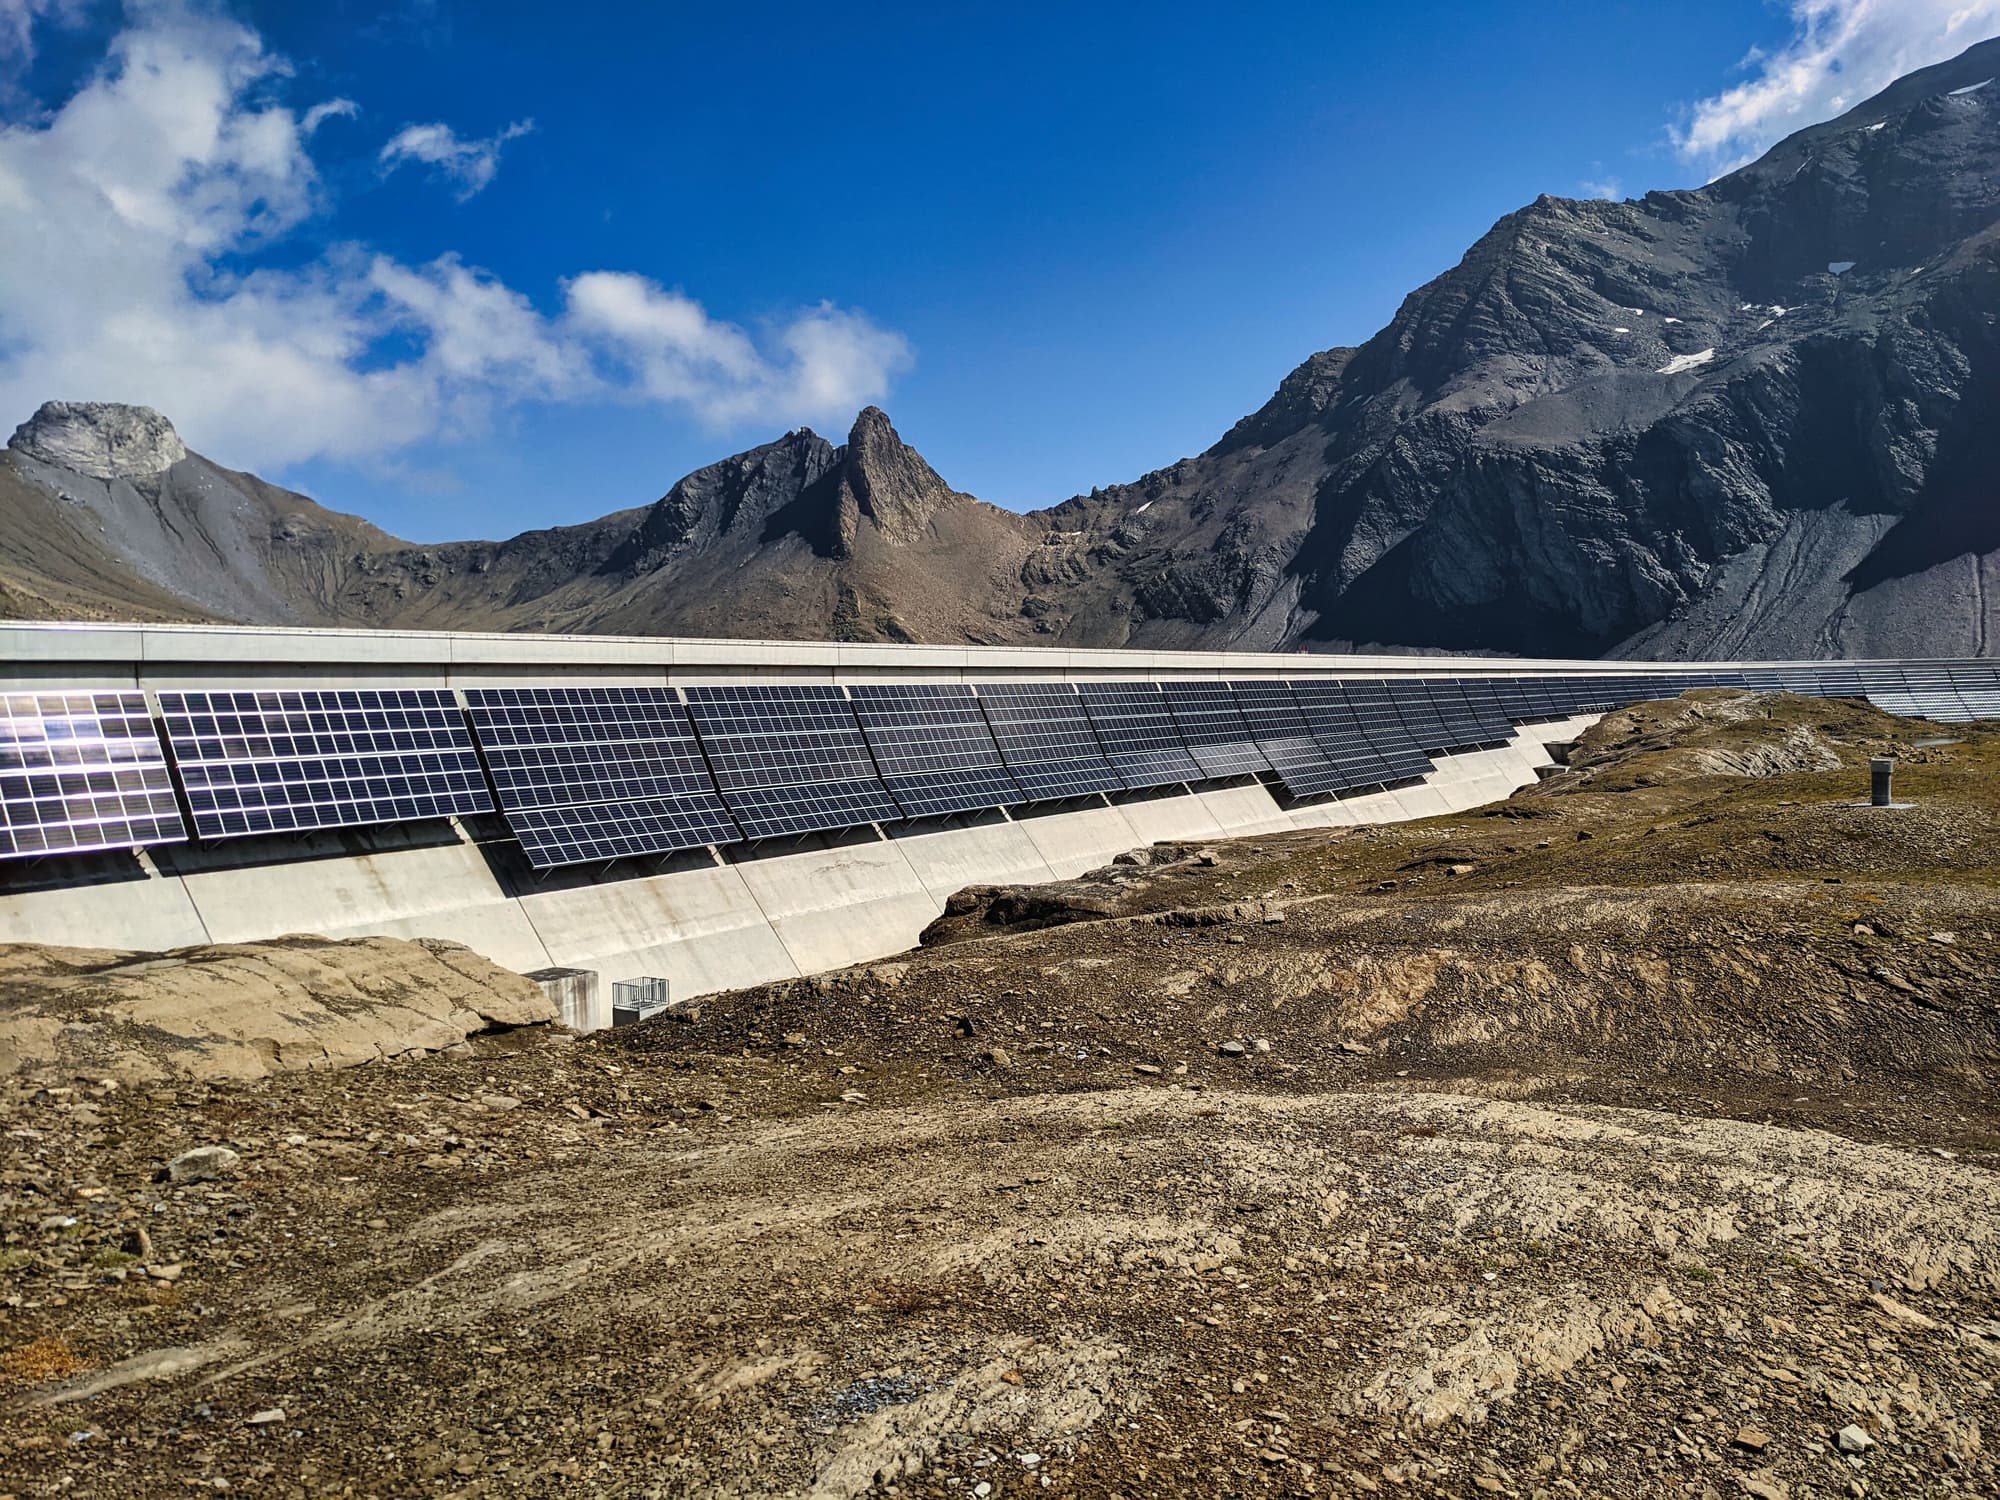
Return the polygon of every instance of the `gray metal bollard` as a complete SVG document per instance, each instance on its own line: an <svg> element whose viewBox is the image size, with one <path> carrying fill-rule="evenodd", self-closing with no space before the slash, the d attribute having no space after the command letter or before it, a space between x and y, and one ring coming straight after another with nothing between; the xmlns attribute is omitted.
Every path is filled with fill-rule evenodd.
<svg viewBox="0 0 2000 1500"><path fill-rule="evenodd" d="M1895 760L1886 758L1870 758L1871 780L1871 804L1880 807L1892 806L1892 782Z"/></svg>

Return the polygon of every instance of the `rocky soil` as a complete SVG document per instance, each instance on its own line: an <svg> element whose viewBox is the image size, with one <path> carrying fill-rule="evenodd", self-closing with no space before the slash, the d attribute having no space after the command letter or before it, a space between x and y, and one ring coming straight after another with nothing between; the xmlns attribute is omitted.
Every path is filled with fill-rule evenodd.
<svg viewBox="0 0 2000 1500"><path fill-rule="evenodd" d="M473 1038L468 1054L240 1080L188 1076L124 1085L70 1066L32 1066L0 1091L0 1494L39 1495L899 1495L1971 1496L2000 1492L1990 1435L2000 1417L2000 983L2000 734L1938 732L1858 708L1769 695L1708 694L1608 717L1572 754L1572 771L1486 810L1417 824L1153 849L1063 887L972 892L903 960L720 997L647 1025L579 1040L540 1026ZM1896 752L1907 810L1856 808L1867 753Z"/></svg>

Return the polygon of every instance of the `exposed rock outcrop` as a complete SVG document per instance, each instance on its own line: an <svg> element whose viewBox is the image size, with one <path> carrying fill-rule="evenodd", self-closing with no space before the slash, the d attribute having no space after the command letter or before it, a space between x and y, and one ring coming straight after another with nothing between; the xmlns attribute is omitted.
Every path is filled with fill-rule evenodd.
<svg viewBox="0 0 2000 1500"><path fill-rule="evenodd" d="M338 1067L445 1049L488 1027L553 1022L558 1012L537 985L447 940L293 938L261 943L199 947L152 954L16 945L0 949L0 1077L49 1068L130 1082L176 1076L244 1079L303 1069Z"/></svg>
<svg viewBox="0 0 2000 1500"><path fill-rule="evenodd" d="M8 446L52 466L101 479L133 478L160 473L187 457L189 452L168 420L149 407L95 402L49 401L15 431Z"/></svg>

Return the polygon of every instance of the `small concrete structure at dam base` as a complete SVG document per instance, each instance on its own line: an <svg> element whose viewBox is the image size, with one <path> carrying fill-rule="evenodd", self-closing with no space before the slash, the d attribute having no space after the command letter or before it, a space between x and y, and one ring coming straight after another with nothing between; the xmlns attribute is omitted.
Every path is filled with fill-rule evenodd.
<svg viewBox="0 0 2000 1500"><path fill-rule="evenodd" d="M1347 796L1289 804L1273 786L1251 777L1124 793L532 872L501 817L443 819L0 861L0 940L139 951L301 934L450 938L513 970L567 987L564 1011L583 1027L607 1021L609 1005L564 970L595 974L595 994L642 975L666 979L676 1000L886 957L911 947L955 891L970 885L1067 879L1153 842L1206 840L1422 818L1482 806L1534 782L1552 762L1547 746L1572 740L1599 716L1592 712L1517 724L1508 740L1433 758L1428 776ZM1636 664L1515 662L1490 659L1050 650L135 626L0 626L0 691L539 686L678 687L784 681L827 683L1455 677L1628 674Z"/></svg>

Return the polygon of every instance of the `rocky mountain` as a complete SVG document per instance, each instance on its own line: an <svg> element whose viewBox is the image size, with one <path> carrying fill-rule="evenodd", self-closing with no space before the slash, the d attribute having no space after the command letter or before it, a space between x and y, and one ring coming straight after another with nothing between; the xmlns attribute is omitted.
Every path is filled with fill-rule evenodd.
<svg viewBox="0 0 2000 1500"><path fill-rule="evenodd" d="M2000 634L2000 521L1992 424L2000 374L2000 39L1918 73L1706 187L1617 203L1543 198L1503 220L1364 345L1314 354L1264 404L1197 458L1021 516L957 493L871 407L839 448L805 429L687 476L653 505L511 540L417 547L185 451L162 418L140 409L51 404L20 429L0 464L0 608L12 612L456 627L1107 645L1437 649L1665 656L1990 655Z"/></svg>

